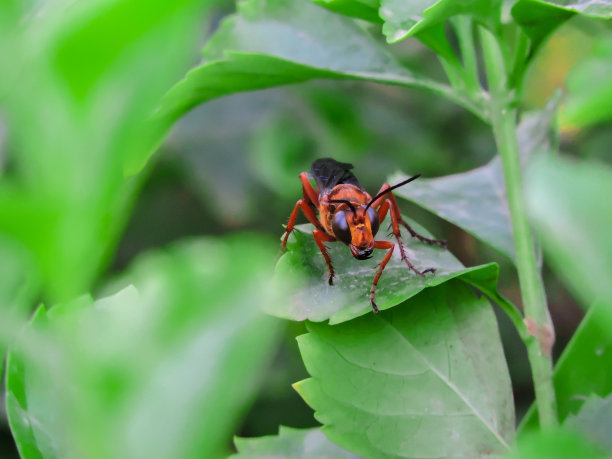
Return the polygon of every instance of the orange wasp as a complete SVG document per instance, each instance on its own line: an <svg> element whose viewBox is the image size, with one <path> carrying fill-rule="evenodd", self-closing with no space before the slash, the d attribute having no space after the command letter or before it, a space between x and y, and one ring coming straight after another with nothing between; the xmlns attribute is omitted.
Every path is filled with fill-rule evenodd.
<svg viewBox="0 0 612 459"><path fill-rule="evenodd" d="M324 243L329 242L340 241L348 245L354 257L359 260L370 258L374 249L384 249L388 250L378 267L370 292L370 302L375 314L379 310L374 300L375 290L382 272L389 261L396 245L389 241L376 241L373 237L377 234L380 224L390 210L392 232L396 239L399 247L401 258L412 271L421 276L428 272L435 272L434 267L420 271L407 258L402 241L399 225L404 226L412 236L425 243L436 244L446 247L446 241L426 238L418 234L402 219L392 190L402 186L418 178L419 174L393 186L385 184L373 198L365 190L351 171L354 165L336 161L330 158L321 158L312 163L310 175L315 180L318 191L312 188L307 172L302 172L299 176L302 183L303 198L297 201L288 221L281 248L285 250L289 235L294 229L299 209L316 228L313 232L314 239L324 258L329 269L329 284L333 286L334 269Z"/></svg>

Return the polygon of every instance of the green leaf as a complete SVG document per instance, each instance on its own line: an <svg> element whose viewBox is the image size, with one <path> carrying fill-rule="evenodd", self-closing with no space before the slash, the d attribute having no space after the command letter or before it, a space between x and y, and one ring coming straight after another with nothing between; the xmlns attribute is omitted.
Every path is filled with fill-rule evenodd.
<svg viewBox="0 0 612 459"><path fill-rule="evenodd" d="M379 15L378 12L380 5L379 0L311 0L316 4L329 10L343 15L360 19L375 23L382 23L382 20Z"/></svg>
<svg viewBox="0 0 612 459"><path fill-rule="evenodd" d="M513 261L515 260L514 245L502 170L499 156L497 156L485 166L466 172L433 179L420 179L394 191L395 195L409 200L459 227L490 246ZM553 119L557 104L555 99L543 111L525 116L517 130L517 135L521 158L524 164L536 152L549 149L551 145ZM389 178L389 184L397 183L406 178L406 174L395 174Z"/></svg>
<svg viewBox="0 0 612 459"><path fill-rule="evenodd" d="M564 429L556 429L558 430L540 432L531 435L519 442L515 450L505 458L509 459L541 459L545 458L566 459L588 458L591 459L605 459L609 457L600 449L575 432Z"/></svg>
<svg viewBox="0 0 612 459"><path fill-rule="evenodd" d="M592 394L585 402L581 409L576 415L572 415L567 418L564 424L565 428L577 431L592 442L603 448L610 454L612 454L612 396L602 398Z"/></svg>
<svg viewBox="0 0 612 459"><path fill-rule="evenodd" d="M599 75L608 75L612 70L612 34L608 34L597 42L592 52L571 69L566 82L567 94L565 102L562 107L561 116L565 124L581 127L612 119L612 84L608 78L600 78Z"/></svg>
<svg viewBox="0 0 612 459"><path fill-rule="evenodd" d="M139 258L126 274L108 288L113 291L128 284L116 294L94 301L89 296L55 306L48 311L41 307L19 342L11 351L8 359L7 406L11 428L22 457L103 458L177 458L220 457L226 453L237 423L256 393L263 372L273 355L278 331L278 322L259 311L263 303L273 301L264 264L275 253L267 240L246 235L224 240L202 239L180 244Z"/></svg>
<svg viewBox="0 0 612 459"><path fill-rule="evenodd" d="M575 14L580 14L595 18L612 18L612 2L608 0L597 1L587 0L559 0L555 1L545 0L518 0L512 7L511 13L515 21L520 25L531 40L531 55L535 52L546 38L559 26Z"/></svg>
<svg viewBox="0 0 612 459"><path fill-rule="evenodd" d="M297 0L249 0L238 4L239 12L225 20L203 51L205 62L188 73L185 79L173 88L165 97L156 116L158 122L167 127L178 118L197 105L214 98L238 92L248 91L320 78L364 80L403 86L424 88L445 96L481 114L480 109L462 96L456 94L446 86L416 74L401 65L377 43L353 20L327 11L307 1Z"/></svg>
<svg viewBox="0 0 612 459"><path fill-rule="evenodd" d="M543 246L550 264L586 308L598 297L612 305L612 238L610 230L612 226L612 215L607 197L612 195L612 169L604 164L593 161L580 161L546 155L536 159L527 172L525 182L527 203L530 217L540 235Z"/></svg>
<svg viewBox="0 0 612 459"><path fill-rule="evenodd" d="M578 413L589 395L594 394L605 397L612 393L612 375L609 370L612 366L612 303L597 302L590 307L555 366L554 377L554 385L558 408L559 421L563 421L571 415ZM538 430L539 424L536 406L532 405L521 423L520 432L529 432Z"/></svg>
<svg viewBox="0 0 612 459"><path fill-rule="evenodd" d="M278 262L275 273L275 280L278 285L294 285L289 298L265 308L266 312L279 317L294 320L329 321L333 324L347 321L372 312L369 295L376 269L386 251L376 250L370 260L356 260L346 246L340 243L327 243L328 252L335 270L334 285L329 286L327 266L313 238L311 225L300 225L289 239L288 251ZM450 252L439 247L425 244L405 234L403 240L409 258L418 269L435 268L436 274L429 273L422 277L414 274L400 258L397 246L377 285L375 300L380 310L389 309L402 303L427 288L442 284L457 277L490 293L496 292L498 266L494 263L466 269ZM423 228L403 217L418 233L431 237ZM379 234L377 240L395 241L393 236L389 237ZM381 233L386 224L381 223Z"/></svg>
<svg viewBox="0 0 612 459"><path fill-rule="evenodd" d="M502 0L470 0L458 2L451 0L422 0L409 2L402 0L381 0L380 15L385 22L382 30L390 44L418 34L431 27L443 23L450 18L457 15L471 15L478 21L488 26L494 31L498 25L500 19Z"/></svg>
<svg viewBox="0 0 612 459"><path fill-rule="evenodd" d="M191 56L190 45L197 37L202 7L210 1L182 0L173 3L157 0L92 0L79 2L57 1L24 15L19 21L19 27L0 29L0 42L9 43L0 60L0 98L11 141L13 171L0 182L0 231L18 240L34 254L45 285L45 295L56 300L69 298L87 288L108 259L110 248L116 240L139 179L126 180L123 171L149 151L152 139L158 135L149 119L162 96L185 71Z"/></svg>
<svg viewBox="0 0 612 459"><path fill-rule="evenodd" d="M255 438L235 438L235 445L239 453L231 457L239 458L264 459L272 457L299 459L331 458L336 459L358 459L359 456L342 449L327 438L320 428L298 429L281 426L278 435Z"/></svg>
<svg viewBox="0 0 612 459"><path fill-rule="evenodd" d="M470 288L456 279L432 289L427 289L401 306L375 316L370 315L339 325L308 323L309 333L298 338L299 347L310 378L294 385L299 393L315 411L315 417L324 424L323 430L328 437L343 447L367 457L480 457L507 451L514 432L514 417L511 387L494 315L485 298L478 298Z"/></svg>

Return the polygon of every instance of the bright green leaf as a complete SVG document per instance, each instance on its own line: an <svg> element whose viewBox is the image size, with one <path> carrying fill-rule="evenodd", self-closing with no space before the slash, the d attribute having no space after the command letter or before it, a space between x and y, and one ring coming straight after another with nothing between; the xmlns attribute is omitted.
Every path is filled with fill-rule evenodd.
<svg viewBox="0 0 612 459"><path fill-rule="evenodd" d="M54 299L64 299L86 290L109 257L109 250L117 238L138 183L138 179L125 180L124 170L149 152L153 138L158 135L149 119L162 96L184 72L192 55L190 45L197 37L203 3L196 0L170 2L145 0L97 0L74 2L62 0L38 5L9 29L0 28L0 42L9 44L2 52L0 63L0 90L3 114L9 130L13 167L9 176L0 183L0 231L18 240L34 254L45 285L45 295Z"/></svg>
<svg viewBox="0 0 612 459"><path fill-rule="evenodd" d="M612 214L607 196L612 196L612 169L601 163L573 160L548 156L535 159L533 165L528 169L525 182L527 203L530 217L539 233L549 262L586 307L592 303L596 298L600 298L612 305L612 232Z"/></svg>
<svg viewBox="0 0 612 459"><path fill-rule="evenodd" d="M268 240L243 235L226 241L206 239L183 243L139 258L127 273L109 287L111 291L128 284L116 294L94 301L88 297L55 306L48 311L41 307L18 344L10 353L8 362L7 405L11 428L22 457L101 458L183 458L220 457L226 453L237 422L257 391L262 372L272 357L278 329L277 321L259 312L262 305L273 300L264 266L274 252Z"/></svg>
<svg viewBox="0 0 612 459"><path fill-rule="evenodd" d="M605 397L612 392L612 376L609 370L612 366L612 303L596 302L589 309L555 366L554 379L555 394L557 399L559 420L563 421L572 414L578 413L587 397L592 394ZM537 410L534 404L525 416L521 424L521 431L528 432L538 429L539 424Z"/></svg>
<svg viewBox="0 0 612 459"><path fill-rule="evenodd" d="M612 71L612 34L608 34L597 42L591 54L577 64L570 72L566 81L567 95L561 114L564 123L574 126L585 126L612 119L612 83L608 77Z"/></svg>
<svg viewBox="0 0 612 459"><path fill-rule="evenodd" d="M543 459L547 458L562 459L576 459L580 458L597 459L604 459L609 458L601 449L589 442L583 437L576 433L565 429L557 429L559 430L541 432L535 433L520 441L513 452L505 458L508 459Z"/></svg>
<svg viewBox="0 0 612 459"><path fill-rule="evenodd" d="M575 14L579 14L596 18L612 18L612 1L606 0L597 1L589 0L559 0L555 1L545 0L518 0L513 6L511 12L514 19L523 29L531 41L532 54L536 51L545 39L559 26Z"/></svg>
<svg viewBox="0 0 612 459"><path fill-rule="evenodd" d="M311 0L315 3L323 7L340 14L365 20L375 23L382 23L382 20L379 15L378 12L380 4L379 0Z"/></svg>
<svg viewBox="0 0 612 459"><path fill-rule="evenodd" d="M286 301L273 304L266 308L267 312L278 317L299 320L323 321L329 319L331 324L347 321L372 312L369 295L376 269L386 251L376 250L370 260L356 260L346 246L341 243L328 243L328 252L335 270L334 285L329 286L327 266L313 238L311 225L300 225L289 240L288 251L279 261L276 268L276 281L279 285L294 284L293 292ZM439 247L425 244L405 234L403 239L407 255L414 265L421 270L432 267L437 270L435 274L428 273L423 277L414 274L400 258L397 246L377 285L375 300L380 310L389 309L402 303L427 288L441 284L458 277L494 295L499 267L494 263L466 269L450 252ZM419 234L431 236L418 225L405 218ZM394 241L393 236L389 237L379 234L376 239ZM381 232L388 223L382 222Z"/></svg>
<svg viewBox="0 0 612 459"><path fill-rule="evenodd" d="M514 261L514 244L500 159L497 155L493 160L484 166L467 172L433 179L420 179L395 191L396 196L405 198L421 206L442 218L458 226ZM526 116L517 128L517 135L521 157L524 163L535 152L550 149L551 145L553 119L557 104L553 101L548 105L546 110ZM397 183L406 178L406 174L396 174L389 178L389 184Z"/></svg>
<svg viewBox="0 0 612 459"><path fill-rule="evenodd" d="M403 86L424 88L445 96L466 106L480 115L480 109L445 86L414 73L401 65L377 43L354 20L330 12L307 1L297 0L249 0L238 4L239 10L237 14L226 19L204 49L205 62L187 74L186 78L172 89L165 97L157 114L157 121L166 127L192 108L208 100L233 93L266 88L320 78L365 80Z"/></svg>
<svg viewBox="0 0 612 459"><path fill-rule="evenodd" d="M578 413L567 418L563 426L568 429L574 430L581 433L587 439L603 448L610 454L612 454L612 395L604 398L595 395L591 395L585 402Z"/></svg>
<svg viewBox="0 0 612 459"><path fill-rule="evenodd" d="M231 457L248 459L268 459L272 457L298 459L316 459L320 458L335 459L358 459L359 456L344 450L329 440L320 428L298 429L281 426L278 435L255 438L236 438L235 442L238 453Z"/></svg>
<svg viewBox="0 0 612 459"><path fill-rule="evenodd" d="M385 22L383 31L389 43L394 43L408 37L416 35L430 27L437 25L456 15L471 15L478 21L495 29L499 23L502 0L470 0L458 2L453 0L420 0L416 1L394 0L381 0L380 15Z"/></svg>
<svg viewBox="0 0 612 459"><path fill-rule="evenodd" d="M294 385L299 393L315 410L315 417L324 424L323 430L328 437L343 447L367 457L480 457L507 451L514 433L514 417L511 387L494 315L488 302L457 279L434 288L428 289L398 307L375 316L368 315L340 325L308 324L309 333L298 338L299 347L310 378Z"/></svg>

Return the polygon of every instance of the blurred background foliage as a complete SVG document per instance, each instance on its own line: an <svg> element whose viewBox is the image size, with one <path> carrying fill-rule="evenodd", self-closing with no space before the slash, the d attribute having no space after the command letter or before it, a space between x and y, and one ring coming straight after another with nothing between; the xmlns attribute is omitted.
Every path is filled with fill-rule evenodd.
<svg viewBox="0 0 612 459"><path fill-rule="evenodd" d="M123 151L146 150L147 133L138 138L133 133L144 130L137 113L125 111L122 118L110 120L104 106L85 115L79 109L83 93L101 102L117 81L130 81L123 96L142 111L196 60L198 35L201 42L234 7L233 1L218 2L205 23L195 20L196 2L181 2L173 28L150 35L164 52L153 60L120 68L92 92L80 86L88 81L76 62L68 62L62 71L78 85L71 87L73 106L51 105L52 115L28 101L32 86L52 100L65 97L67 89L38 77L55 74L48 69L62 64L62 52L73 52L69 46L98 46L96 50L106 49L103 37L64 32L74 41L44 42L53 27L63 27L64 21L50 20L26 39L35 45L17 59L34 70L38 79L6 91L6 83L24 76L3 72L2 104L12 116L0 113L0 217L3 233L12 235L26 228L34 241L38 236L37 226L63 220L62 241L44 246L77 255L81 252L75 243L96 249L80 262L56 266L57 253L40 252L38 262L23 254L23 247L10 236L0 245L0 291L16 301L9 306L28 314L25 308L36 300L64 300L93 282L99 293L112 292L107 283L125 270L149 269L131 262L142 253L191 236L220 236L245 231L267 235L266 244L275 242L302 188L296 176L318 157L327 156L354 164L356 174L368 190L377 190L390 174L400 171L433 177L466 171L487 163L496 149L488 126L461 108L428 93L368 83L314 82L231 96L205 103L180 120L141 176L129 180L122 175ZM306 377L294 337L305 331L301 323L287 323L282 330L272 363L259 385L250 412L236 412L242 437L276 433L279 424L300 427L316 425L311 411L289 385ZM542 108L558 86L564 86L569 69L583 61L594 67L609 54L612 31L608 25L578 16L564 25L542 49L528 77L523 104L528 108ZM467 266L496 260L501 266L500 291L519 305L521 300L511 262L460 230L413 205L402 202L404 212L427 227L437 237L448 239L450 249ZM561 148L573 155L611 162L612 124L594 119L590 127L576 127L570 110L561 120ZM512 379L519 418L532 401L530 374L524 349L507 317L497 314ZM573 332L583 313L555 276L544 265L544 276L557 335L557 356ZM216 263L246 257L259 267L273 263L262 259L275 252L252 250L262 242L239 235L221 254L215 249L201 255L209 265L193 259L186 266L198 273ZM392 50L413 68L439 72L435 55L413 39L394 44ZM72 166L95 195L80 196L81 182L72 187L56 186L54 170ZM4 412L0 421L0 458L17 457ZM0 49L5 57L24 52L12 30L5 29ZM82 123L85 134L66 139L56 136L66 131L61 124ZM25 284L19 273L37 273L36 263L53 289L40 289L41 280L31 275ZM108 132L116 129L115 158L104 157ZM246 273L229 271L223 285L244 285ZM160 343L160 330L151 324L143 341ZM99 208L117 208L117 218L99 221ZM24 176L24 160L40 165L34 176ZM130 95L140 80L153 77L156 83ZM69 368L76 377L94 377L86 370ZM39 155L50 143L58 156ZM39 55L59 56L57 61L35 61ZM25 218L23 227L10 226L16 217ZM153 261L160 276L168 275L164 267ZM569 84L581 84L581 74L574 74ZM208 320L192 310L186 317ZM100 168L110 171L98 184ZM75 407L75 424L84 413ZM33 155L30 159L15 154L17 150ZM165 42L169 35L177 37L173 45ZM182 54L171 59L172 51L183 49ZM123 182L118 188L108 185L115 180ZM5 11L0 26L9 24ZM46 52L55 45L59 54ZM20 124L27 133L15 132ZM58 236L60 229L45 233ZM76 11L86 19L88 11Z"/></svg>

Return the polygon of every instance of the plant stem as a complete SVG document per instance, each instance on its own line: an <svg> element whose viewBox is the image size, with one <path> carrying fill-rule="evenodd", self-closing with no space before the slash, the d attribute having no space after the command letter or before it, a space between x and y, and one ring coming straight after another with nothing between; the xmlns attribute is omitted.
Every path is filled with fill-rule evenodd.
<svg viewBox="0 0 612 459"><path fill-rule="evenodd" d="M498 151L501 158L514 240L519 281L526 319L527 326L536 339L526 343L532 371L535 392L541 427L545 429L555 427L558 423L555 395L552 380L552 361L550 353L554 339L554 335L543 286L536 263L533 241L527 218L521 175L518 143L516 135L516 121L517 115L512 92L509 88L503 57L496 38L487 29L481 28L481 39L490 95L490 117Z"/></svg>

